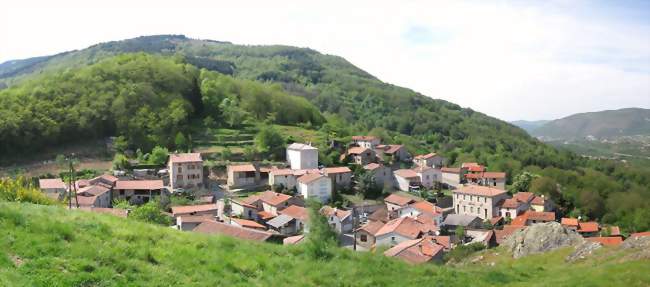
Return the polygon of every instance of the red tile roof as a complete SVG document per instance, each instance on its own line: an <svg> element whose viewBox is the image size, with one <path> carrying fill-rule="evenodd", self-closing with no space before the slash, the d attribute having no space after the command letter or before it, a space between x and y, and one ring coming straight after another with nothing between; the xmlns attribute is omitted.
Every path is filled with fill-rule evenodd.
<svg viewBox="0 0 650 287"><path fill-rule="evenodd" d="M396 257L408 262L406 263L417 264L424 263L432 260L436 256L443 252L444 247L441 245L433 242L430 237L425 237L417 239L402 242L384 252L384 255L390 257Z"/></svg>
<svg viewBox="0 0 650 287"><path fill-rule="evenodd" d="M515 232L519 230L521 230L525 228L525 226L505 225L504 225L502 230L496 229L494 231L496 238L496 240L497 244L501 244L504 240Z"/></svg>
<svg viewBox="0 0 650 287"><path fill-rule="evenodd" d="M309 216L306 208L295 205L292 205L278 212L281 214L284 214L296 219L300 220L304 222L307 221Z"/></svg>
<svg viewBox="0 0 650 287"><path fill-rule="evenodd" d="M103 180L103 181L111 184L115 184L115 182L119 180L118 178L112 175L107 174L103 174L94 178L89 181L90 184L95 184Z"/></svg>
<svg viewBox="0 0 650 287"><path fill-rule="evenodd" d="M118 180L115 185L115 189L123 189L144 190L153 190L162 189L164 185L162 180Z"/></svg>
<svg viewBox="0 0 650 287"><path fill-rule="evenodd" d="M458 193L474 195L490 197L492 197L500 195L507 193L507 192L508 191L495 188L485 186L471 185L465 185L453 191L454 193Z"/></svg>
<svg viewBox="0 0 650 287"><path fill-rule="evenodd" d="M252 172L256 171L256 169L254 165L250 164L244 164L240 165L230 165L227 167L228 171L237 172Z"/></svg>
<svg viewBox="0 0 650 287"><path fill-rule="evenodd" d="M266 221L267 220L271 219L275 217L276 216L268 212L264 211L259 211L257 214L261 219Z"/></svg>
<svg viewBox="0 0 650 287"><path fill-rule="evenodd" d="M266 191L258 195L259 199L273 206L277 206L293 198L289 195L278 193L271 191Z"/></svg>
<svg viewBox="0 0 650 287"><path fill-rule="evenodd" d="M622 244L623 240L621 237L617 236L614 236L610 237L596 237L584 238L588 241L601 243L602 245L609 246L616 246Z"/></svg>
<svg viewBox="0 0 650 287"><path fill-rule="evenodd" d="M403 145L385 145L384 148L384 153L388 154L392 154L403 148Z"/></svg>
<svg viewBox="0 0 650 287"><path fill-rule="evenodd" d="M217 209L217 205L215 204L201 204L203 205L199 205L177 206L173 206L171 207L172 215L176 217L177 216L183 214L188 214L198 212L204 212L213 211L216 213Z"/></svg>
<svg viewBox="0 0 650 287"><path fill-rule="evenodd" d="M513 197L514 198L518 201L526 203L530 202L535 196L536 195L530 192L518 192L514 194Z"/></svg>
<svg viewBox="0 0 650 287"><path fill-rule="evenodd" d="M375 163L370 163L366 165L363 168L367 170L374 170L382 166L381 164Z"/></svg>
<svg viewBox="0 0 650 287"><path fill-rule="evenodd" d="M352 214L352 212L348 210L342 210L337 208L333 208L327 205L322 207L320 211L323 215L328 216L335 216L340 219L338 220L343 220Z"/></svg>
<svg viewBox="0 0 650 287"><path fill-rule="evenodd" d="M415 159L427 159L437 156L437 154L432 152L433 153L430 153L422 155L418 155L413 158Z"/></svg>
<svg viewBox="0 0 650 287"><path fill-rule="evenodd" d="M364 147L352 147L348 149L347 154L349 155L351 154L356 155L361 154L369 150L368 148Z"/></svg>
<svg viewBox="0 0 650 287"><path fill-rule="evenodd" d="M399 217L401 218L394 219L388 222L377 231L376 236L379 236L392 233L396 233L408 238L414 239L418 237L422 233L425 228L423 224L410 217Z"/></svg>
<svg viewBox="0 0 650 287"><path fill-rule="evenodd" d="M555 213L553 212L543 212L531 211L527 211L528 219L530 220L534 220L550 222L555 220Z"/></svg>
<svg viewBox="0 0 650 287"><path fill-rule="evenodd" d="M405 206L411 203L413 203L417 201L411 198L393 193L384 199L384 201L390 203L400 206Z"/></svg>
<svg viewBox="0 0 650 287"><path fill-rule="evenodd" d="M110 191L110 188L100 185L90 185L77 190L77 193L80 194L84 193L89 195L92 196L98 196Z"/></svg>
<svg viewBox="0 0 650 287"><path fill-rule="evenodd" d="M500 216L498 216L490 218L490 224L494 226L495 225L504 220L504 218Z"/></svg>
<svg viewBox="0 0 650 287"><path fill-rule="evenodd" d="M266 228L262 225L254 221L245 219L234 218L230 218L230 220L234 222L243 227L251 228L256 229L264 229Z"/></svg>
<svg viewBox="0 0 650 287"><path fill-rule="evenodd" d="M545 200L544 197L540 196L535 196L531 202L532 205L544 205Z"/></svg>
<svg viewBox="0 0 650 287"><path fill-rule="evenodd" d="M646 237L650 236L650 231L648 231L644 232L634 233L629 237L633 238L642 237Z"/></svg>
<svg viewBox="0 0 650 287"><path fill-rule="evenodd" d="M403 178L417 178L418 176L418 175L414 170L408 169L400 169L394 171L394 174Z"/></svg>
<svg viewBox="0 0 650 287"><path fill-rule="evenodd" d="M514 198L507 198L509 199L505 199L501 205L502 208L506 208L515 209L519 208L524 203Z"/></svg>
<svg viewBox="0 0 650 287"><path fill-rule="evenodd" d="M443 167L441 168L441 172L446 173L452 173L459 174L461 173L461 169L459 168Z"/></svg>
<svg viewBox="0 0 650 287"><path fill-rule="evenodd" d="M580 224L579 222L579 227L577 231L586 233L597 232L599 231L599 224L596 222L581 222Z"/></svg>
<svg viewBox="0 0 650 287"><path fill-rule="evenodd" d="M350 168L346 167L326 167L328 168L324 168L324 170L325 174L329 174L344 173L351 173L352 171Z"/></svg>
<svg viewBox="0 0 650 287"><path fill-rule="evenodd" d="M378 140L378 138L374 136L352 136L352 140L357 141L365 141Z"/></svg>
<svg viewBox="0 0 650 287"><path fill-rule="evenodd" d="M526 226L526 225L528 218L528 214L526 213L521 213L523 214L519 215L511 221L510 225L515 226Z"/></svg>
<svg viewBox="0 0 650 287"><path fill-rule="evenodd" d="M613 236L619 236L621 235L620 230L621 229L617 226L611 226L609 227L610 229L610 235Z"/></svg>
<svg viewBox="0 0 650 287"><path fill-rule="evenodd" d="M200 223L206 221L214 221L215 219L213 215L182 215L177 218L181 218L181 222L184 223Z"/></svg>
<svg viewBox="0 0 650 287"><path fill-rule="evenodd" d="M283 245L293 245L301 243L304 240L305 236L306 235L298 235L289 237L283 239Z"/></svg>
<svg viewBox="0 0 650 287"><path fill-rule="evenodd" d="M579 222L577 218L561 218L561 224L564 225L574 227L578 227L579 223Z"/></svg>
<svg viewBox="0 0 650 287"><path fill-rule="evenodd" d="M303 175L297 179L298 182L308 184L318 179L326 177L318 173L313 173L311 174L307 174Z"/></svg>
<svg viewBox="0 0 650 287"><path fill-rule="evenodd" d="M449 236L432 236L432 238L436 243L441 245L446 249L451 249L451 237Z"/></svg>
<svg viewBox="0 0 650 287"><path fill-rule="evenodd" d="M487 178L491 178L502 179L506 178L506 173L504 172L479 172L481 173L467 174L464 176L467 178L476 179Z"/></svg>
<svg viewBox="0 0 650 287"><path fill-rule="evenodd" d="M201 162L203 161L200 153L181 153L177 154L170 154L169 157L169 161L173 163L177 163L196 162Z"/></svg>
<svg viewBox="0 0 650 287"><path fill-rule="evenodd" d="M39 179L39 187L42 189L66 189L66 184L60 178L56 178L54 179Z"/></svg>
<svg viewBox="0 0 650 287"><path fill-rule="evenodd" d="M485 167L484 166L474 162L469 162L471 163L462 163L461 167L467 169L468 171L475 172L481 172L485 171Z"/></svg>
<svg viewBox="0 0 650 287"><path fill-rule="evenodd" d="M374 236L384 225L384 223L380 221L369 221L369 222L360 227L358 230L363 230Z"/></svg>
<svg viewBox="0 0 650 287"><path fill-rule="evenodd" d="M273 235L269 233L248 228L244 228L215 221L205 221L198 225L193 231L201 233L212 234L218 234L230 236L248 240L265 241L269 239Z"/></svg>
<svg viewBox="0 0 650 287"><path fill-rule="evenodd" d="M427 201L419 201L409 205L418 210L421 212L426 213L433 215L437 215L442 213L442 209L434 204Z"/></svg>

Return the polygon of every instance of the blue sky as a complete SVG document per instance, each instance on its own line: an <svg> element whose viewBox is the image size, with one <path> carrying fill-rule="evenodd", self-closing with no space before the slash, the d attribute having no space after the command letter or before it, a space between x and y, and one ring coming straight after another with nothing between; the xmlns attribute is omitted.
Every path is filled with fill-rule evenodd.
<svg viewBox="0 0 650 287"><path fill-rule="evenodd" d="M24 0L3 2L3 15L0 19L0 61L44 55L82 48L101 42L154 34L184 34L190 37L229 41L241 44L282 44L313 48L323 53L339 55L384 81L413 89L430 97L444 99L505 120L525 119L530 120L559 118L574 113L636 106L650 108L650 1L595 1L573 0L525 1L301 1L182 1L85 1L73 0L51 1Z"/></svg>

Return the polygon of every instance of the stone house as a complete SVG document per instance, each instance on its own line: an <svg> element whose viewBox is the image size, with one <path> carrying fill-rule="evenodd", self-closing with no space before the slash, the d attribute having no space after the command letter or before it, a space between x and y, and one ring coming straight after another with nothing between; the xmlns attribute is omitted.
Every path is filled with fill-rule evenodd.
<svg viewBox="0 0 650 287"><path fill-rule="evenodd" d="M345 156L342 156L343 159L347 158L350 162L359 165L365 165L376 161L376 155L375 151L369 148L363 147L350 147L347 151Z"/></svg>
<svg viewBox="0 0 650 287"><path fill-rule="evenodd" d="M203 187L204 185L203 178L203 161L200 153L180 153L178 154L170 154L168 161L169 183L172 188L182 188Z"/></svg>
<svg viewBox="0 0 650 287"><path fill-rule="evenodd" d="M252 164L245 164L241 165L227 165L227 184L229 188L242 188L254 186L260 184L260 173L258 168Z"/></svg>
<svg viewBox="0 0 650 287"><path fill-rule="evenodd" d="M443 157L435 153L430 153L422 155L418 155L414 157L413 162L419 167L429 167L439 169L443 167L443 163L444 159Z"/></svg>
<svg viewBox="0 0 650 287"><path fill-rule="evenodd" d="M508 197L507 191L500 189L490 187L475 185L465 185L453 191L453 205L455 209L455 213L460 214L477 216L483 220L490 219L495 216L499 216L499 204Z"/></svg>
<svg viewBox="0 0 650 287"><path fill-rule="evenodd" d="M333 187L337 190L340 189L347 189L351 188L352 180L352 170L347 167L328 167L323 169L324 175L328 176L331 179Z"/></svg>
<svg viewBox="0 0 650 287"><path fill-rule="evenodd" d="M352 216L352 212L348 210L343 210L333 207L328 206L324 206L320 209L320 213L324 215L327 219L329 224L333 230L340 234L351 232L353 228Z"/></svg>
<svg viewBox="0 0 650 287"><path fill-rule="evenodd" d="M456 168L444 167L440 169L441 171L442 182L444 186L445 187L451 189L455 189L461 186L462 175L462 171L461 168Z"/></svg>
<svg viewBox="0 0 650 287"><path fill-rule="evenodd" d="M382 142L381 141L378 137L372 136L352 136L352 144L356 145L360 147L364 147L369 149L373 149L378 145Z"/></svg>
<svg viewBox="0 0 650 287"><path fill-rule="evenodd" d="M117 180L112 191L112 201L117 200L126 200L130 202L138 202L145 203L155 197L160 196L163 191L164 185L162 180Z"/></svg>
<svg viewBox="0 0 650 287"><path fill-rule="evenodd" d="M475 173L469 173L465 175L468 184L474 184L483 186L487 186L500 189L505 189L506 177L506 173L502 172L479 172Z"/></svg>

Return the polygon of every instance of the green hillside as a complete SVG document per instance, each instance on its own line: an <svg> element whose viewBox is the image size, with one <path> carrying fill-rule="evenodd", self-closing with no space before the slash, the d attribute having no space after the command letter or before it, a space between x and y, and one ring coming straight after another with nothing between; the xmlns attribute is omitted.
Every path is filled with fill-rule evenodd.
<svg viewBox="0 0 650 287"><path fill-rule="evenodd" d="M583 113L573 115L560 119L551 121L532 131L532 135L552 139L558 139L562 140L583 138L588 136L592 136L598 138L612 138L624 136L643 135L650 135L650 109L632 108L611 110L597 112Z"/></svg>
<svg viewBox="0 0 650 287"><path fill-rule="evenodd" d="M449 166L457 166L462 162L474 161L487 165L490 170L507 172L509 186L517 174L527 170L541 176L531 184L531 191L548 196L558 203L562 213L602 220L604 224L618 224L626 231L650 230L650 167L635 167L614 161L585 159L571 152L556 149L537 140L518 127L446 101L433 99L404 88L384 83L340 57L322 54L311 49L282 46L247 46L215 41L190 39L183 36L160 35L99 44L85 49L37 59L30 59L0 64L0 80L10 87L0 90L0 164L28 155L37 154L46 147L76 143L82 140L120 136L129 147L147 153L157 144L173 149L188 147L180 144L188 141L211 151L222 151L226 148L239 149L251 159L266 160L271 151L253 144L254 133L275 125L287 141L315 138L324 164L336 164L339 151L328 148L331 140L345 141L353 134L369 134L380 136L385 142L403 144L414 154L436 151L446 157Z"/></svg>
<svg viewBox="0 0 650 287"><path fill-rule="evenodd" d="M325 260L311 259L300 246L280 246L268 243L243 242L230 238L189 233L112 216L81 211L69 211L60 207L0 202L0 227L4 234L0 239L0 286L247 286L511 286L548 286L551 282L556 286L611 286L612 282L629 286L648 286L650 275L644 271L650 267L648 260L606 260L599 258L573 264L565 263L563 259L568 250L533 256L515 261L503 253L494 259L494 252L490 256L495 265L473 265L454 267L435 265L413 266L372 253L357 253L344 249L335 250L332 258ZM615 258L621 258L625 253L621 250Z"/></svg>
<svg viewBox="0 0 650 287"><path fill-rule="evenodd" d="M540 127L549 122L549 120L528 121L524 120L518 120L516 121L511 121L510 123L523 129L530 133L536 129Z"/></svg>

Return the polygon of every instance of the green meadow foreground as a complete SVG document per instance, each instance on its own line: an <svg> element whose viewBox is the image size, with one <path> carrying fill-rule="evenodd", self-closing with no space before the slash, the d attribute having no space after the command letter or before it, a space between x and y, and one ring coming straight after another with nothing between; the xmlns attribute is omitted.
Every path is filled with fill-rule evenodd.
<svg viewBox="0 0 650 287"><path fill-rule="evenodd" d="M304 252L301 246L283 246L266 243L242 242L234 239L179 231L127 219L81 211L69 211L61 207L2 202L0 206L0 286L419 286L650 286L650 260L628 260L629 251L603 247L595 256L577 263L564 263L564 257L571 252L570 248L515 260L501 248L470 256L467 263L457 265L427 265L413 266L385 257L369 253L357 253L341 249L334 250L333 257L327 260L314 260ZM480 255L482 260L468 263Z"/></svg>

